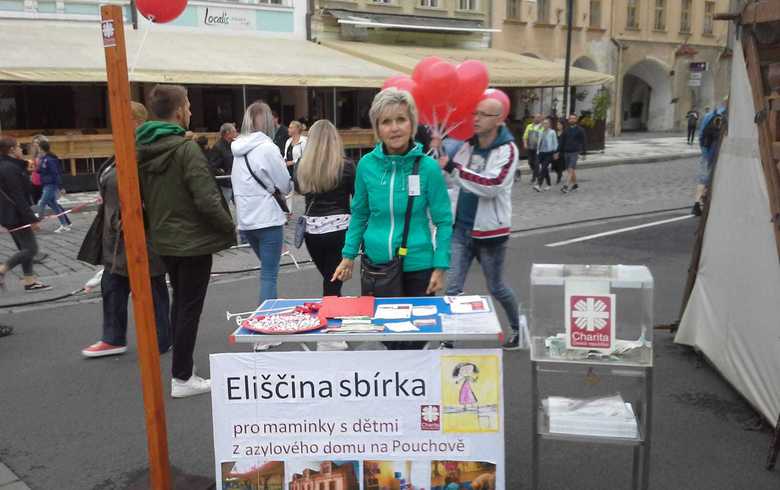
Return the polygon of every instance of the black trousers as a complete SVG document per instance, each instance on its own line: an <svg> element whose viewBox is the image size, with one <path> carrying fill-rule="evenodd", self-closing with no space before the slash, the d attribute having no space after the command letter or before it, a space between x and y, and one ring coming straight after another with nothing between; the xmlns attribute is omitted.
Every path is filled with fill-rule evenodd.
<svg viewBox="0 0 780 490"><path fill-rule="evenodd" d="M539 158L538 171L537 175L538 185L541 186L545 180L548 186L551 184L549 172L549 168L554 154L553 152L545 152L543 153L539 153Z"/></svg>
<svg viewBox="0 0 780 490"><path fill-rule="evenodd" d="M696 130L696 126L688 126L687 131L687 136L688 144L693 144L695 137Z"/></svg>
<svg viewBox="0 0 780 490"><path fill-rule="evenodd" d="M320 234L313 234L305 233L304 238L307 249L318 270L323 277L323 296L341 296L343 282L339 281L331 282L334 273L342 258L341 251L345 242L346 230L328 233Z"/></svg>
<svg viewBox="0 0 780 490"><path fill-rule="evenodd" d="M173 343L172 376L180 380L185 381L191 377L193 369L193 356L198 330L199 322L208 288L212 264L212 255L188 257L168 256L161 256L167 270L170 279L172 291L171 318L171 324Z"/></svg>
<svg viewBox="0 0 780 490"><path fill-rule="evenodd" d="M422 271L406 272L403 273L403 293L402 297L418 297L429 296L426 292L429 284L433 269L420 270ZM382 342L388 350L418 350L423 348L427 343L423 341L397 341L395 342Z"/></svg>
<svg viewBox="0 0 780 490"><path fill-rule="evenodd" d="M25 228L11 233L12 238L19 251L10 257L6 263L7 271L9 271L21 263L24 276L33 276L33 259L38 251L38 245L33 231L29 228Z"/></svg>
<svg viewBox="0 0 780 490"><path fill-rule="evenodd" d="M536 149L528 149L528 164L530 169L532 173L531 182L535 182L538 177L538 155Z"/></svg>

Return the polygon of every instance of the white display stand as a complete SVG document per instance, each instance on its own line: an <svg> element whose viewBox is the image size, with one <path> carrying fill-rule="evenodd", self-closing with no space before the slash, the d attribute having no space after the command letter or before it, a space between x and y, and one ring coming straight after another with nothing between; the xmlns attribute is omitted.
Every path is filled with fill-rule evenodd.
<svg viewBox="0 0 780 490"><path fill-rule="evenodd" d="M653 279L648 269L642 266L603 266L534 264L531 275L531 335L532 443L532 489L539 487L540 441L544 440L626 445L633 448L632 484L634 489L647 489L649 480L652 408L652 391ZM571 377L581 378L583 382L572 388Z"/></svg>

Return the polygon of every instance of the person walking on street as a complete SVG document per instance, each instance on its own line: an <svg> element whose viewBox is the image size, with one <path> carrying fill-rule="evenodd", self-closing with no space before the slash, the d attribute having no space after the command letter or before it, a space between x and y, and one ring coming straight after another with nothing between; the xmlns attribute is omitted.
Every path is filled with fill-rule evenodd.
<svg viewBox="0 0 780 490"><path fill-rule="evenodd" d="M273 120L270 107L264 102L255 102L246 109L241 128L241 134L231 145L234 159L231 177L237 213L238 228L246 238L261 264L258 305L269 299L277 299L277 282L283 243L283 226L288 220L286 205L282 207L284 197L293 190L291 177L270 135L273 129ZM264 350L279 343L264 343L255 345L255 350Z"/></svg>
<svg viewBox="0 0 780 490"><path fill-rule="evenodd" d="M446 289L446 295L458 295L463 293L467 273L475 257L480 262L490 293L499 301L507 315L512 332L503 347L510 349L519 348L519 306L515 291L503 280L504 264L511 227L512 205L511 196L514 171L518 164L518 150L514 142L514 138L504 123L510 109L499 101L492 98L484 98L476 107L473 120L475 136L463 144L453 158L446 162L444 169L454 183L458 191L452 195L456 206L455 223L452 238L452 261Z"/></svg>
<svg viewBox="0 0 780 490"><path fill-rule="evenodd" d="M549 170L556 152L558 152L559 144L556 131L552 128L553 118L548 117L543 120L543 129L540 138L538 149L538 180L533 189L538 192L549 190L551 185Z"/></svg>
<svg viewBox="0 0 780 490"><path fill-rule="evenodd" d="M61 183L61 164L59 158L50 151L50 143L46 140L40 140L38 145L43 153L39 160L38 171L41 179L42 187L42 195L38 205L39 214L44 215L44 210L47 205L57 214L61 225L54 232L59 233L66 232L71 230L71 222L63 207L58 203L57 198L60 191Z"/></svg>
<svg viewBox="0 0 780 490"><path fill-rule="evenodd" d="M566 193L571 191L575 191L579 188L576 175L576 168L580 154L585 154L586 150L586 136L583 128L578 125L578 118L574 113L568 116L568 124L561 137L560 148L565 165L567 175L566 182L561 188L561 192Z"/></svg>
<svg viewBox="0 0 780 490"><path fill-rule="evenodd" d="M175 85L156 85L148 96L148 107L154 120L146 122L136 129L139 174L148 234L153 251L160 256L169 275L173 294L171 313L173 348L171 396L175 398L187 397L210 391L210 381L196 375L193 358L200 318L209 283L213 254L235 245L234 225L226 204L210 171L207 160L196 143L185 138L186 129L189 125L191 114L186 88Z"/></svg>
<svg viewBox="0 0 780 490"><path fill-rule="evenodd" d="M565 170L565 164L560 147L561 138L564 128L564 123L560 119L556 118L554 120L555 127L555 131L558 141L559 146L553 156L551 167L556 174L556 185L560 184Z"/></svg>
<svg viewBox="0 0 780 490"><path fill-rule="evenodd" d="M98 239L101 252L100 263L103 267L100 284L102 301L103 317L101 340L81 350L83 357L93 358L124 354L127 350L128 302L131 292L120 210L119 193L115 157L111 157L101 167L98 172L98 190L102 200L95 218L95 224L102 224L102 228L91 227L85 239L81 249L90 248ZM154 307L159 353L166 353L170 348L170 300L165 278L165 268L160 258L152 251L148 249L151 281L151 289ZM131 111L136 129L147 120L147 112L144 106L137 102L131 102Z"/></svg>
<svg viewBox="0 0 780 490"><path fill-rule="evenodd" d="M363 156L357 167L354 195L351 208L352 215L342 252L342 259L331 280L345 282L351 278L355 259L359 253L362 244L364 251L361 261L364 271L361 284L362 295L409 297L432 295L443 288L445 272L449 268L452 213L445 180L436 160L425 155L420 144L412 140L417 129L418 115L414 100L408 92L389 87L375 96L369 113L375 136L379 142L373 151ZM389 268L395 273L400 265L399 282L387 287L365 273L366 268L373 270ZM420 349L426 342L386 342L387 349ZM402 247L405 229L408 235L406 246ZM435 239L431 232L432 224L435 229ZM409 226L405 225L408 210Z"/></svg>
<svg viewBox="0 0 780 490"><path fill-rule="evenodd" d="M302 134L305 129L304 125L298 121L291 121L288 129L289 137L285 144L283 155L289 174L292 176L295 167L303 155L307 142L307 137Z"/></svg>
<svg viewBox="0 0 780 490"><path fill-rule="evenodd" d="M30 178L32 185L32 203L38 203L42 195L42 188L41 178L38 170L43 153L39 144L42 141L49 141L44 135L39 134L33 137L30 146L30 159L28 162L28 170L30 174Z"/></svg>
<svg viewBox="0 0 780 490"><path fill-rule="evenodd" d="M531 181L531 185L535 185L538 178L538 154L537 150L540 136L543 130L543 117L541 113L536 113L533 120L526 128L523 135L523 142L528 154L528 164L532 174Z"/></svg>
<svg viewBox="0 0 780 490"><path fill-rule="evenodd" d="M231 145L238 135L235 125L231 123L224 123L220 128L220 139L212 148L209 154L209 164L213 172L216 177L224 177L218 179L219 186L227 203L231 203L233 199L232 192L232 185L229 177L232 173L233 159Z"/></svg>
<svg viewBox="0 0 780 490"><path fill-rule="evenodd" d="M698 112L694 107L686 114L687 124L687 141L688 145L692 145L694 142L696 132L699 121L700 116Z"/></svg>
<svg viewBox="0 0 780 490"><path fill-rule="evenodd" d="M39 220L31 208L31 203L29 195L30 187L27 171L27 164L22 158L21 148L13 137L3 136L0 140L0 224L9 231L14 242L19 251L13 255L4 263L0 265L0 288L5 288L5 275L16 266L21 264L23 272L23 282L25 292L37 292L51 289L51 287L38 281L34 275L33 260L38 250L37 241L34 234L39 228Z"/></svg>

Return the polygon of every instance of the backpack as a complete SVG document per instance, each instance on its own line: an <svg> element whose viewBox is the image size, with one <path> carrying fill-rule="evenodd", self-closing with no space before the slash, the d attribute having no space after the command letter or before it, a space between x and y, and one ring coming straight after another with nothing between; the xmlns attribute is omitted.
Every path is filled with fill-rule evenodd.
<svg viewBox="0 0 780 490"><path fill-rule="evenodd" d="M700 145L705 148L709 148L716 142L719 137L722 120L722 116L717 115L711 118L701 132L700 139Z"/></svg>

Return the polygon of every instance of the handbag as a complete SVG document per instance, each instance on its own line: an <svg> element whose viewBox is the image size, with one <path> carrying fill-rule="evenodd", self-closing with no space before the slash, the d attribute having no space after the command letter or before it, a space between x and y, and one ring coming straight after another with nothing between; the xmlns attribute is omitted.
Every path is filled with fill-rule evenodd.
<svg viewBox="0 0 780 490"><path fill-rule="evenodd" d="M278 188L274 187L273 192L261 181L251 168L247 155L244 155L244 159L248 170L255 181L267 192L271 195L279 206L282 211L286 214L291 213L287 205L286 200Z"/></svg>
<svg viewBox="0 0 780 490"><path fill-rule="evenodd" d="M402 242L395 256L387 264L374 264L364 253L361 259L361 295L366 296L389 297L398 297L403 296L403 266L404 258L407 254L407 243L414 199L415 195L409 195L405 216ZM419 174L420 156L415 161L411 176Z"/></svg>
<svg viewBox="0 0 780 490"><path fill-rule="evenodd" d="M102 253L104 220L104 214L103 205L101 204L93 221L85 236L77 255L77 259L92 265L98 266L103 265L103 257Z"/></svg>
<svg viewBox="0 0 780 490"><path fill-rule="evenodd" d="M313 198L304 215L299 216L296 221L294 241L294 246L299 249L303 244L306 231L307 223L306 219L309 212L314 204L315 198Z"/></svg>

